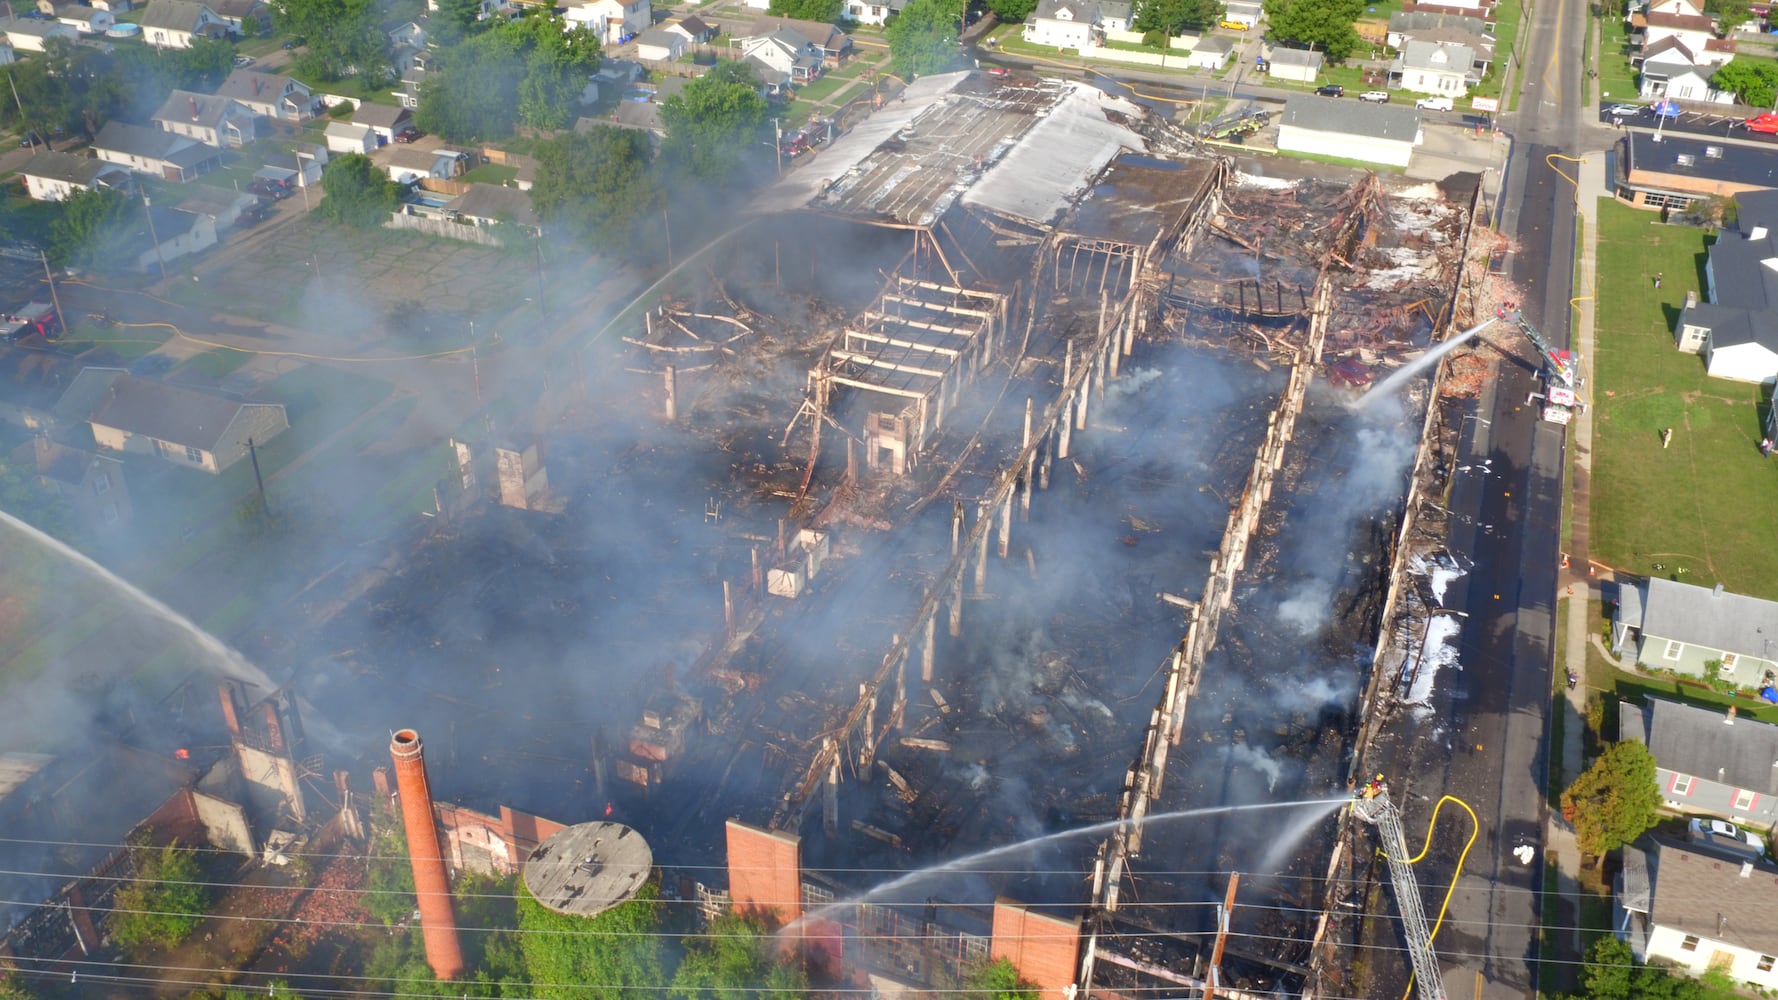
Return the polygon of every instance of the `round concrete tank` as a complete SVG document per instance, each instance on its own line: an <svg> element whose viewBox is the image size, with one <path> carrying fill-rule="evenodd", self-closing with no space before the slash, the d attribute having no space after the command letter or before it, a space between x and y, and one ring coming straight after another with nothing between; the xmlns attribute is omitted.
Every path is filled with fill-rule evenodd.
<svg viewBox="0 0 1778 1000"><path fill-rule="evenodd" d="M562 829L539 845L527 859L523 867L524 886L539 903L556 912L583 917L592 917L633 898L648 881L652 872L652 852L641 834L620 823L590 822Z"/></svg>

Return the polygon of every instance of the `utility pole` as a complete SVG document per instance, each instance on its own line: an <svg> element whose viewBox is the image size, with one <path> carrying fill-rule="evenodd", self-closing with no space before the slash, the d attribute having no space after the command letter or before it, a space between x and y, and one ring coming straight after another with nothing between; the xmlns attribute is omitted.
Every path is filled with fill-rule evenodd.
<svg viewBox="0 0 1778 1000"><path fill-rule="evenodd" d="M46 276L60 330L65 334L68 329L59 301L59 296L52 271L48 263L46 253L40 249L40 258L45 268Z"/></svg>
<svg viewBox="0 0 1778 1000"><path fill-rule="evenodd" d="M269 519L270 515L269 505L261 472L260 465L257 460L255 441L250 437L247 441L251 462L255 477L258 492L261 503L261 515Z"/></svg>
<svg viewBox="0 0 1778 1000"><path fill-rule="evenodd" d="M302 158L299 153L296 157L297 178L299 187L302 191L304 203L305 215L310 211L310 204L307 192L306 175Z"/></svg>
<svg viewBox="0 0 1778 1000"><path fill-rule="evenodd" d="M475 326L472 319L469 323L470 337L470 348L472 363L472 376L476 399L479 408L482 402L482 391L479 373L479 361L475 336Z"/></svg>
<svg viewBox="0 0 1778 1000"><path fill-rule="evenodd" d="M26 137L30 149L35 153L35 141L33 137L34 130L30 128L29 123L25 121L25 112L18 92L16 87L16 83L10 71L6 75L19 111L21 124L25 125L27 129Z"/></svg>
<svg viewBox="0 0 1778 1000"><path fill-rule="evenodd" d="M671 241L670 221L667 208L664 205L662 209L663 227L665 235L666 253L670 270L673 266L673 255Z"/></svg>
<svg viewBox="0 0 1778 1000"><path fill-rule="evenodd" d="M774 123L775 135L774 146L777 164L777 172L778 176L782 177L782 164L783 160L782 143L781 118L774 117Z"/></svg>
<svg viewBox="0 0 1778 1000"><path fill-rule="evenodd" d="M166 263L156 231L151 209L151 203L146 190L141 193L151 238L159 265L161 281L165 281L167 277Z"/></svg>
<svg viewBox="0 0 1778 1000"><path fill-rule="evenodd" d="M547 318L547 305L545 297L546 284L544 275L543 234L540 225L534 240L537 260L538 298L540 313L542 317Z"/></svg>

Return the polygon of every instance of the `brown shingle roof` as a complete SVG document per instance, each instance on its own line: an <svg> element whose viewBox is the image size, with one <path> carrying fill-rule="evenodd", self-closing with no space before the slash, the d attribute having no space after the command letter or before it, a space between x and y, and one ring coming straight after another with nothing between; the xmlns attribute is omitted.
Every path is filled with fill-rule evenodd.
<svg viewBox="0 0 1778 1000"><path fill-rule="evenodd" d="M1757 867L1744 879L1742 864L1661 842L1657 860L1651 922L1703 938L1722 941L1765 954L1778 954L1778 877L1769 869Z"/></svg>
<svg viewBox="0 0 1778 1000"><path fill-rule="evenodd" d="M116 379L102 397L91 418L94 424L116 428L174 444L215 451L223 432L246 403L220 395L125 375Z"/></svg>
<svg viewBox="0 0 1778 1000"><path fill-rule="evenodd" d="M1646 23L1652 27L1663 27L1684 30L1701 31L1714 34L1716 25L1711 18L1703 15L1690 15L1671 13L1653 13L1646 16Z"/></svg>

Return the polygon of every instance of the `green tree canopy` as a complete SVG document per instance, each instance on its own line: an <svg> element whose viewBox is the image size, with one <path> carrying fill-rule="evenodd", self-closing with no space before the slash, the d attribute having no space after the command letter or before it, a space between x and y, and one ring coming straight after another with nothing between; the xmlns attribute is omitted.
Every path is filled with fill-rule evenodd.
<svg viewBox="0 0 1778 1000"><path fill-rule="evenodd" d="M687 950L674 976L669 996L675 1000L802 1000L807 990L807 978L794 959L780 960L776 942L759 921L730 912L711 922L704 936L688 939Z"/></svg>
<svg viewBox="0 0 1778 1000"><path fill-rule="evenodd" d="M332 81L355 75L378 86L388 79L390 72L387 45L376 0L283 0L272 7L275 26L284 32L304 37L307 43L292 62L299 74L321 81Z"/></svg>
<svg viewBox="0 0 1778 1000"><path fill-rule="evenodd" d="M172 948L184 941L199 924L210 903L209 889L201 883L202 876L194 851L169 844L161 848L138 847L131 849L137 868L135 880L123 885L115 894L109 926L112 937L126 949L139 954L153 947Z"/></svg>
<svg viewBox="0 0 1778 1000"><path fill-rule="evenodd" d="M1656 763L1645 745L1637 740L1626 740L1613 745L1602 755L1563 792L1560 799L1563 815L1574 825L1579 846L1588 853L1598 855L1632 842L1654 824L1662 799L1655 781Z"/></svg>
<svg viewBox="0 0 1778 1000"><path fill-rule="evenodd" d="M50 262L59 267L72 266L87 271L110 271L118 262L117 253L145 223L140 213L145 211L140 204L116 191L104 188L92 188L75 194L60 203L60 213L50 224L50 241L45 249Z"/></svg>
<svg viewBox="0 0 1778 1000"><path fill-rule="evenodd" d="M956 68L962 55L959 39L965 13L965 0L912 0L889 21L885 29L895 73L907 80Z"/></svg>
<svg viewBox="0 0 1778 1000"><path fill-rule="evenodd" d="M1221 20L1225 8L1221 0L1139 0L1131 23L1134 29L1158 40L1174 37L1187 28L1204 29L1214 26Z"/></svg>
<svg viewBox="0 0 1778 1000"><path fill-rule="evenodd" d="M843 10L843 0L771 0L767 12L772 15L828 23L837 23Z"/></svg>
<svg viewBox="0 0 1778 1000"><path fill-rule="evenodd" d="M1036 1000L1039 992L1034 985L1021 979L1017 969L1010 960L1002 959L986 963L971 971L966 978L965 985L968 991L963 1000Z"/></svg>
<svg viewBox="0 0 1778 1000"><path fill-rule="evenodd" d="M411 862L408 857L405 831L400 817L390 808L379 806L372 818L373 834L368 852L366 890L363 899L364 909L388 926L393 926L409 918L417 906Z"/></svg>
<svg viewBox="0 0 1778 1000"><path fill-rule="evenodd" d="M344 154L331 159L323 169L322 186L325 196L320 207L325 217L339 223L365 228L373 228L385 224L400 200L402 186L391 180L363 154Z"/></svg>
<svg viewBox="0 0 1778 1000"><path fill-rule="evenodd" d="M1010 23L1024 21L1035 9L1037 0L986 0L988 7L1001 22Z"/></svg>
<svg viewBox="0 0 1778 1000"><path fill-rule="evenodd" d="M661 149L665 157L697 178L708 183L728 183L758 135L768 108L746 63L724 61L662 103L660 113L668 133Z"/></svg>
<svg viewBox="0 0 1778 1000"><path fill-rule="evenodd" d="M1711 85L1719 90L1733 92L1739 102L1763 108L1770 108L1778 91L1778 63L1768 60L1743 60L1739 59L1719 66L1711 77Z"/></svg>
<svg viewBox="0 0 1778 1000"><path fill-rule="evenodd" d="M1721 974L1707 974L1701 981L1660 967L1644 965L1635 961L1628 945L1608 934L1594 943L1588 953L1588 962L1582 975L1583 990L1574 1000L1716 1000L1736 995L1731 982L1725 982Z"/></svg>
<svg viewBox="0 0 1778 1000"><path fill-rule="evenodd" d="M1361 41L1354 27L1355 21L1364 12L1365 0L1262 0L1273 37L1279 40L1322 51L1330 62L1342 63L1359 48Z"/></svg>
<svg viewBox="0 0 1778 1000"><path fill-rule="evenodd" d="M631 900L590 919L566 916L545 908L523 890L519 898L520 945L531 995L548 1000L583 1000L593 994L604 1000L658 1000L655 987L667 980L655 935L660 923L657 888L649 883Z"/></svg>
<svg viewBox="0 0 1778 1000"><path fill-rule="evenodd" d="M415 114L416 125L456 143L508 136L517 123L540 129L562 129L571 123L575 106L601 60L596 35L582 27L566 29L563 19L541 7L520 18L501 22L469 36L440 54L440 72L427 74L421 86L421 102Z"/></svg>
<svg viewBox="0 0 1778 1000"><path fill-rule="evenodd" d="M541 219L565 227L570 234L596 247L618 247L628 240L640 218L652 215L662 204L663 191L650 167L651 142L646 134L637 130L600 126L583 133L567 132L539 143L534 152L539 166L530 197Z"/></svg>
<svg viewBox="0 0 1778 1000"><path fill-rule="evenodd" d="M28 464L14 462L0 454L0 509L24 520L36 528L65 541L70 540L73 532L67 502L45 486L34 473L34 468ZM0 1000L4 1000L5 994L0 991Z"/></svg>

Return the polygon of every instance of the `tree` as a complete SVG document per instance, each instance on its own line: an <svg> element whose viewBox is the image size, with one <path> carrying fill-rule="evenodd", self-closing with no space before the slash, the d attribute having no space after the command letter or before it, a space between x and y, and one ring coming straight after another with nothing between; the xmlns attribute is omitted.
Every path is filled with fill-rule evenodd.
<svg viewBox="0 0 1778 1000"><path fill-rule="evenodd" d="M1583 992L1575 1000L1709 1000L1735 995L1734 984L1714 969L1700 981L1672 972L1665 968L1640 964L1635 961L1628 945L1608 934L1594 943L1588 954L1588 961L1582 977Z"/></svg>
<svg viewBox="0 0 1778 1000"><path fill-rule="evenodd" d="M727 183L731 177L764 123L767 106L754 81L750 67L746 63L724 61L662 103L660 114L668 132L662 148L662 155L706 183Z"/></svg>
<svg viewBox="0 0 1778 1000"><path fill-rule="evenodd" d="M1225 8L1221 0L1142 0L1137 5L1132 23L1134 29L1145 33L1145 42L1150 35L1160 40L1169 39L1180 34L1186 28L1206 29L1221 21Z"/></svg>
<svg viewBox="0 0 1778 1000"><path fill-rule="evenodd" d="M171 843L159 849L140 846L131 849L137 868L136 878L117 890L109 923L111 936L127 949L137 953L153 947L172 948L183 942L200 923L210 901L208 889L201 882L201 872L194 852Z"/></svg>
<svg viewBox="0 0 1778 1000"><path fill-rule="evenodd" d="M540 218L565 227L570 234L596 247L618 247L628 239L641 216L650 215L660 206L662 193L649 164L651 144L646 134L637 130L600 126L583 133L568 132L539 143L534 152L539 165L531 197Z"/></svg>
<svg viewBox="0 0 1778 1000"><path fill-rule="evenodd" d="M1281 41L1296 43L1323 52L1329 61L1337 63L1345 61L1362 43L1353 25L1364 9L1365 0L1263 0L1263 5L1274 37Z"/></svg>
<svg viewBox="0 0 1778 1000"><path fill-rule="evenodd" d="M373 916L392 927L409 918L417 905L411 863L408 857L406 838L400 817L390 808L379 805L372 819L373 835L367 860L367 876L363 907Z"/></svg>
<svg viewBox="0 0 1778 1000"><path fill-rule="evenodd" d="M329 161L323 169L322 186L326 196L320 207L325 216L333 221L362 228L375 228L387 221L400 200L402 187L390 179L363 154L344 154Z"/></svg>
<svg viewBox="0 0 1778 1000"><path fill-rule="evenodd" d="M389 78L390 65L387 56L387 39L381 28L380 14L375 0L284 0L273 6L274 25L283 32L304 37L307 43L292 63L300 74L324 81L332 81L355 75L377 84Z"/></svg>
<svg viewBox="0 0 1778 1000"><path fill-rule="evenodd" d="M75 194L60 203L61 212L50 224L50 241L46 249L50 262L58 267L73 266L83 270L97 271L110 270L119 260L113 252L123 246L144 223L137 213L142 210L134 201L114 190L96 187Z"/></svg>
<svg viewBox="0 0 1778 1000"><path fill-rule="evenodd" d="M438 0L438 9L431 18L431 26L441 42L454 43L466 36L477 32L487 25L481 20L482 0Z"/></svg>
<svg viewBox="0 0 1778 1000"><path fill-rule="evenodd" d="M777 945L761 923L751 918L731 913L713 920L704 936L690 939L684 956L674 976L668 997L678 1000L803 1000L808 982L800 966L777 958Z"/></svg>
<svg viewBox="0 0 1778 1000"><path fill-rule="evenodd" d="M1727 36L1751 18L1751 4L1746 0L1705 0L1704 13L1716 20L1719 31Z"/></svg>
<svg viewBox="0 0 1778 1000"><path fill-rule="evenodd" d="M843 11L843 0L771 0L767 12L772 15L828 23L837 23Z"/></svg>
<svg viewBox="0 0 1778 1000"><path fill-rule="evenodd" d="M895 73L907 80L955 68L962 54L959 39L965 12L965 0L911 0L900 13L889 21L885 29Z"/></svg>
<svg viewBox="0 0 1778 1000"><path fill-rule="evenodd" d="M73 533L67 503L39 480L30 465L16 464L0 455L0 509L61 540L70 540ZM5 993L0 991L0 1000L4 1000Z"/></svg>
<svg viewBox="0 0 1778 1000"><path fill-rule="evenodd" d="M440 54L440 72L426 74L415 119L417 125L455 143L507 136L519 122L538 129L561 129L570 123L572 110L601 61L596 35L582 27L567 28L563 20L544 9L534 9L528 16L500 23L469 36Z"/></svg>
<svg viewBox="0 0 1778 1000"><path fill-rule="evenodd" d="M1036 0L987 0L987 6L1002 23L1022 22L1036 9Z"/></svg>
<svg viewBox="0 0 1778 1000"><path fill-rule="evenodd" d="M1775 95L1778 91L1778 65L1768 60L1734 60L1719 67L1711 77L1711 85L1719 90L1732 92L1741 103L1762 107L1772 107Z"/></svg>
<svg viewBox="0 0 1778 1000"><path fill-rule="evenodd" d="M532 994L547 1000L584 1000L589 991L585 984L597 985L600 1000L650 1000L666 977L654 936L659 926L658 889L651 883L642 887L636 897L590 919L563 915L547 909L522 889L519 899L520 946Z"/></svg>
<svg viewBox="0 0 1778 1000"><path fill-rule="evenodd" d="M966 977L966 987L970 991L963 1000L1037 1000L1039 991L1030 983L1021 979L1017 969L1010 960L1002 959L982 965Z"/></svg>
<svg viewBox="0 0 1778 1000"><path fill-rule="evenodd" d="M1639 741L1627 740L1615 744L1602 755L1561 794L1562 814L1574 825L1578 843L1582 850L1595 855L1603 854L1633 841L1654 824L1662 799L1655 781L1656 763L1646 746Z"/></svg>

